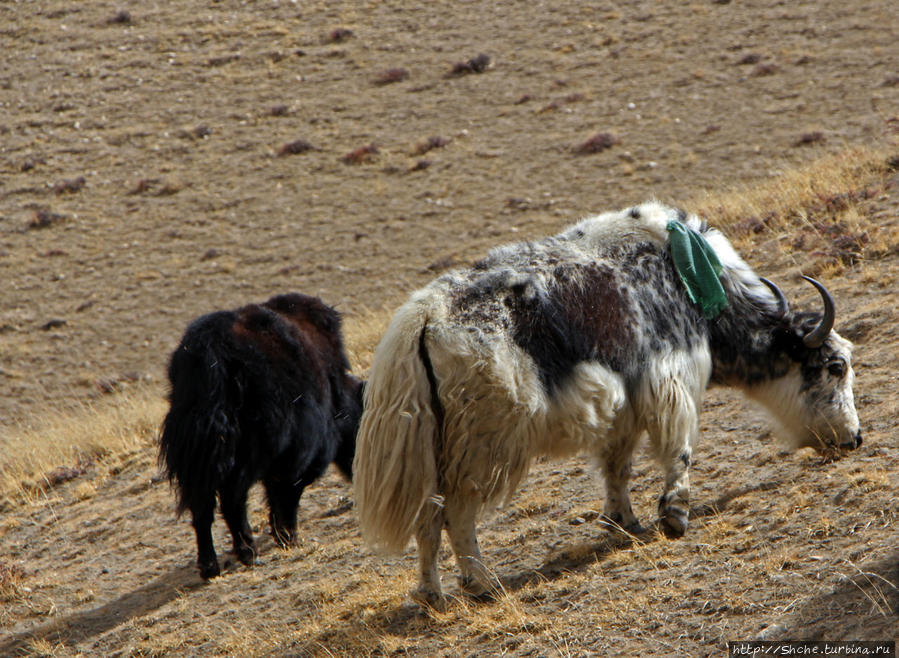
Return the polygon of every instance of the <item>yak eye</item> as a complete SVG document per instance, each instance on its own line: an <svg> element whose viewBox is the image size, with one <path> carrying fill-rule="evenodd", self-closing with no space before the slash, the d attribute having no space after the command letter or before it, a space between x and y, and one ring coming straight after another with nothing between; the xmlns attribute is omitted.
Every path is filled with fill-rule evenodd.
<svg viewBox="0 0 899 658"><path fill-rule="evenodd" d="M835 377L840 378L844 377L845 371L845 363L842 359L838 359L830 362L827 366L829 373Z"/></svg>

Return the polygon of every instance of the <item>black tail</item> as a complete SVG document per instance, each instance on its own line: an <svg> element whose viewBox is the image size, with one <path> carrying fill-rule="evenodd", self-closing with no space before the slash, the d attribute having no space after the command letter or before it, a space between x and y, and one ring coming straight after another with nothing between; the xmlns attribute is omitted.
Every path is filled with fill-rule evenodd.
<svg viewBox="0 0 899 658"><path fill-rule="evenodd" d="M352 375L346 374L343 378L342 386L334 394L336 400L335 421L339 439L334 459L334 463L347 478L352 481L353 477L352 466L355 454L356 438L363 407L363 397L365 382L358 379Z"/></svg>
<svg viewBox="0 0 899 658"><path fill-rule="evenodd" d="M169 372L171 386L169 411L164 420L160 437L159 462L178 492L178 513L198 508L215 496L225 474L233 468L238 439L241 431L236 411L241 407L242 389L240 372L232 372L231 348L233 341L232 327L237 316L231 312L218 312L201 317L191 324L171 358Z"/></svg>

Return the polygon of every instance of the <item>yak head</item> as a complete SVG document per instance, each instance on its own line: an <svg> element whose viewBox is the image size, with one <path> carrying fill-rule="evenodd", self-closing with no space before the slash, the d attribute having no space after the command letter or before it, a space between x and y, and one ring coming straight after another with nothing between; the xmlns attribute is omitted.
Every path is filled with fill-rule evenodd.
<svg viewBox="0 0 899 658"><path fill-rule="evenodd" d="M830 456L856 448L863 443L853 393L854 373L851 362L852 344L834 331L835 307L833 298L823 285L808 277L803 277L818 289L823 302L823 313L791 312L782 292L771 281L761 280L771 289L778 301L781 320L774 337L774 348L786 366L784 374L769 381L759 396L775 417L789 443L794 447L812 447L822 454Z"/></svg>

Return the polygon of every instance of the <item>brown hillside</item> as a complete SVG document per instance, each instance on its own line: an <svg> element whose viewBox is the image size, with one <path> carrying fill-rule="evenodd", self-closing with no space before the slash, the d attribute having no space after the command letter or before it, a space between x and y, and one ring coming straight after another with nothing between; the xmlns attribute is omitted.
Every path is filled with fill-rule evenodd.
<svg viewBox="0 0 899 658"><path fill-rule="evenodd" d="M899 636L899 453L896 393L899 259L899 18L893 2L583 2L428 3L237 1L116 3L43 1L0 4L0 482L0 655L724 655L727 640L754 638L895 639ZM405 601L415 575L413 552L390 560L372 555L358 537L348 485L332 472L301 502L301 546L282 552L268 536L262 496L254 498L252 520L261 544L261 564L202 584L193 565L195 545L189 522L174 519L172 492L157 474L153 441L164 407L165 364L188 322L202 312L258 301L288 289L319 295L345 313L355 369L362 375L392 306L448 267L467 263L499 243L550 234L588 213L630 205L652 196L696 210L728 231L753 267L779 283L797 306L818 303L799 272L820 276L838 299L837 329L856 343L856 397L866 444L838 462L823 462L811 453L782 454L758 413L728 391L709 393L693 475L693 521L684 539L614 540L600 524L601 482L585 460L539 463L509 506L486 515L480 526L484 551L508 592L490 605L460 599L444 613L424 612ZM656 467L644 456L635 468L634 497L640 519L650 522L661 485ZM448 548L441 561L447 590L457 595ZM216 520L216 544L226 546L223 522Z"/></svg>

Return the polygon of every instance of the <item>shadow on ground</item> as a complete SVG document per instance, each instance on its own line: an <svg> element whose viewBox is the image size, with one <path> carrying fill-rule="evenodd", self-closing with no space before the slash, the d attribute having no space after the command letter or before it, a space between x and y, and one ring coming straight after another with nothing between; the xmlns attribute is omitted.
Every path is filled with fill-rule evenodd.
<svg viewBox="0 0 899 658"><path fill-rule="evenodd" d="M899 632L899 549L893 555L876 563L857 565L847 559L840 565L841 569L836 575L838 582L830 591L812 598L794 613L781 620L773 620L771 625L777 628L771 639L784 638L811 640L894 640ZM833 618L840 618L847 622L840 626L834 626Z"/></svg>
<svg viewBox="0 0 899 658"><path fill-rule="evenodd" d="M69 615L33 630L17 634L0 644L0 656L15 655L25 651L29 644L36 641L44 641L54 644L74 645L101 634L133 618L142 616L165 605L187 591L203 586L203 582L199 580L195 566L191 564L168 572L152 582L94 609Z"/></svg>

